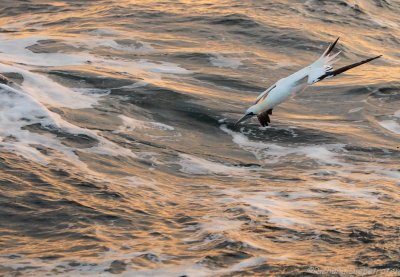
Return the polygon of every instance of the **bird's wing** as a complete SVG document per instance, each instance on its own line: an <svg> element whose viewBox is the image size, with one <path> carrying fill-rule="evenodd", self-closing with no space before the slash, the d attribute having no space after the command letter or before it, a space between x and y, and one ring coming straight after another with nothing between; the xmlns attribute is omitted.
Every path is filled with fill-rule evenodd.
<svg viewBox="0 0 400 277"><path fill-rule="evenodd" d="M342 52L334 53L336 54L331 54L332 51L336 45L339 39L338 37L335 42L331 43L324 53L322 54L320 58L308 67L309 68L308 79L308 84L312 84L320 80L318 79L325 74L333 69L333 64L339 60L335 58Z"/></svg>
<svg viewBox="0 0 400 277"><path fill-rule="evenodd" d="M272 115L272 109L270 109L266 111L257 115L257 117L261 125L262 126L264 127L269 125L270 121L270 117L268 116Z"/></svg>
<svg viewBox="0 0 400 277"><path fill-rule="evenodd" d="M337 61L335 59L340 52L332 55L330 54L339 40L339 37L335 42L329 45L329 46L319 59L309 66L295 73L288 77L289 78L293 76L295 80L292 85L292 87L303 86L303 85L312 84L318 81L321 76L323 76L332 69L333 63ZM272 90L277 87L278 84L283 84L287 83L284 78L279 81L260 94L256 99L254 104L257 104L265 99Z"/></svg>
<svg viewBox="0 0 400 277"><path fill-rule="evenodd" d="M254 104L256 104L263 100L268 96L269 92L273 90L276 86L276 84L273 85L259 95L256 99Z"/></svg>
<svg viewBox="0 0 400 277"><path fill-rule="evenodd" d="M313 84L327 78L330 78L356 67L381 57L382 55L377 56L372 58L369 58L359 62L334 70L333 69L333 64L339 60L335 58L342 52L340 50L338 53L332 54L331 53L339 39L338 37L335 42L329 45L326 51L322 54L320 58L308 67L309 68L308 77L308 84Z"/></svg>
<svg viewBox="0 0 400 277"><path fill-rule="evenodd" d="M346 71L361 65L367 63L371 61L379 58L383 56L381 55L378 56L366 59L356 63L345 66L341 68L335 70L331 70L327 72L323 75L318 78L315 82L317 82L327 78L330 78L340 74Z"/></svg>

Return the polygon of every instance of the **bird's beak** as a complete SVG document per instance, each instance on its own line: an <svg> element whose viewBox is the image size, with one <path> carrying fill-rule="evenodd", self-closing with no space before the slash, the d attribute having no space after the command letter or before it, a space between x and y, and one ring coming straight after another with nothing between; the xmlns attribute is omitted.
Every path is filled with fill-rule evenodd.
<svg viewBox="0 0 400 277"><path fill-rule="evenodd" d="M256 114L249 113L251 114L246 114L235 123L235 127L240 123L249 119L255 115Z"/></svg>

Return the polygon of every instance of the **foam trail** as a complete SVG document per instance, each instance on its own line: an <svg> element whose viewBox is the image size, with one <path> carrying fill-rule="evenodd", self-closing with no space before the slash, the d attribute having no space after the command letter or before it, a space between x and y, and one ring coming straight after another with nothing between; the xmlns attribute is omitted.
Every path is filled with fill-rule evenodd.
<svg viewBox="0 0 400 277"><path fill-rule="evenodd" d="M33 145L44 145L53 149L56 149L64 154L75 163L83 165L72 150L66 147L59 142L53 134L41 134L33 133L23 129L25 125L38 123L49 128L60 128L60 122L52 118L52 113L38 101L32 97L6 85L0 83L0 93L2 101L0 103L0 126L1 124L0 134L2 138L1 146L6 149L12 150L18 153L28 159L37 161L42 164L46 164L50 162L50 158L37 150Z"/></svg>
<svg viewBox="0 0 400 277"><path fill-rule="evenodd" d="M56 152L61 152L71 161L76 165L87 167L84 163L80 161L73 149L64 145L58 140L56 136L50 133L43 134L33 133L25 129L25 125L40 124L45 128L62 130L72 134L84 134L98 141L98 145L94 147L79 150L85 152L89 152L114 156L126 156L137 157L133 153L104 138L94 131L78 127L64 120L58 115L48 110L45 106L30 95L4 84L0 84L0 92L2 101L0 103L0 123L1 127L0 134L2 138L1 147L15 151L27 159L34 160L43 164L47 164L53 159L39 151L32 145L40 145L56 150L53 154L57 156Z"/></svg>
<svg viewBox="0 0 400 277"><path fill-rule="evenodd" d="M0 63L0 71L5 72L13 72L20 73L24 78L22 89L40 102L55 107L66 107L74 109L87 108L91 107L98 102L99 98L92 95L86 95L71 89L62 86L48 78L36 73L33 73L21 66L13 66Z"/></svg>
<svg viewBox="0 0 400 277"><path fill-rule="evenodd" d="M121 131L132 131L136 129L158 129L164 131L175 131L174 127L170 126L169 125L157 122L149 122L143 121L129 117L123 115L119 115L123 122L123 125L118 129Z"/></svg>
<svg viewBox="0 0 400 277"><path fill-rule="evenodd" d="M186 154L179 154L180 159L181 159L179 163L181 167L181 171L188 174L199 175L209 175L214 174L218 175L235 176L243 175L244 176L249 175L253 177L256 177L251 175L249 170L244 168L225 165L220 163L214 162L204 159L192 155Z"/></svg>
<svg viewBox="0 0 400 277"><path fill-rule="evenodd" d="M35 44L39 41L49 39L49 37L45 36L31 36L19 38L11 38L8 36L0 34L0 60L4 61L8 61L14 63L26 64L34 66L67 66L84 64L89 58L90 54L83 54L79 55L75 54L55 53L34 53L27 48Z"/></svg>
<svg viewBox="0 0 400 277"><path fill-rule="evenodd" d="M290 147L286 147L271 143L267 143L250 141L244 134L235 132L229 129L225 125L221 125L221 130L233 137L233 141L237 144L243 149L252 153L259 160L263 160L267 163L275 162L281 157L289 155L303 155L308 157L322 164L329 164L344 165L344 163L340 161L336 158L336 153L332 152L333 149L337 151L343 149L343 145L339 144L326 145L306 146ZM270 159L271 157L275 157L275 159Z"/></svg>

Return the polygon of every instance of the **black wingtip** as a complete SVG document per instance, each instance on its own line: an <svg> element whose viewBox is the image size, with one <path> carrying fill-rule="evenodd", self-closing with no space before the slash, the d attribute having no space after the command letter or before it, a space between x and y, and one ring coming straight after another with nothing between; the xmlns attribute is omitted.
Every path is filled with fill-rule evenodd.
<svg viewBox="0 0 400 277"><path fill-rule="evenodd" d="M332 51L336 45L340 38L341 37L339 37L335 40L336 41L331 44L330 45L328 49L325 54L325 56L329 55Z"/></svg>
<svg viewBox="0 0 400 277"><path fill-rule="evenodd" d="M349 70L353 68L357 67L361 65L372 61L381 57L383 56L381 55L379 55L377 56L363 60L359 62L345 66L341 68L328 72L317 79L320 81L326 78L328 78L333 77Z"/></svg>
<svg viewBox="0 0 400 277"><path fill-rule="evenodd" d="M366 63L374 60L382 57L384 55L379 55L371 58L365 59L367 60L362 61L362 63Z"/></svg>
<svg viewBox="0 0 400 277"><path fill-rule="evenodd" d="M335 46L338 41L339 41L340 37L337 37L337 38L334 43Z"/></svg>

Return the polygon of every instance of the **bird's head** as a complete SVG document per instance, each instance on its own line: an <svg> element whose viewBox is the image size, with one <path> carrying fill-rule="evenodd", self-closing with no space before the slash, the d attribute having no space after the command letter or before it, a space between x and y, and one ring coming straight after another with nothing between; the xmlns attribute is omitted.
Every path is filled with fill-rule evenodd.
<svg viewBox="0 0 400 277"><path fill-rule="evenodd" d="M245 116L243 116L235 123L235 127L240 123L245 121L251 118L256 115L257 115L256 110L254 106L254 105L252 106L248 109L247 110L244 115Z"/></svg>

